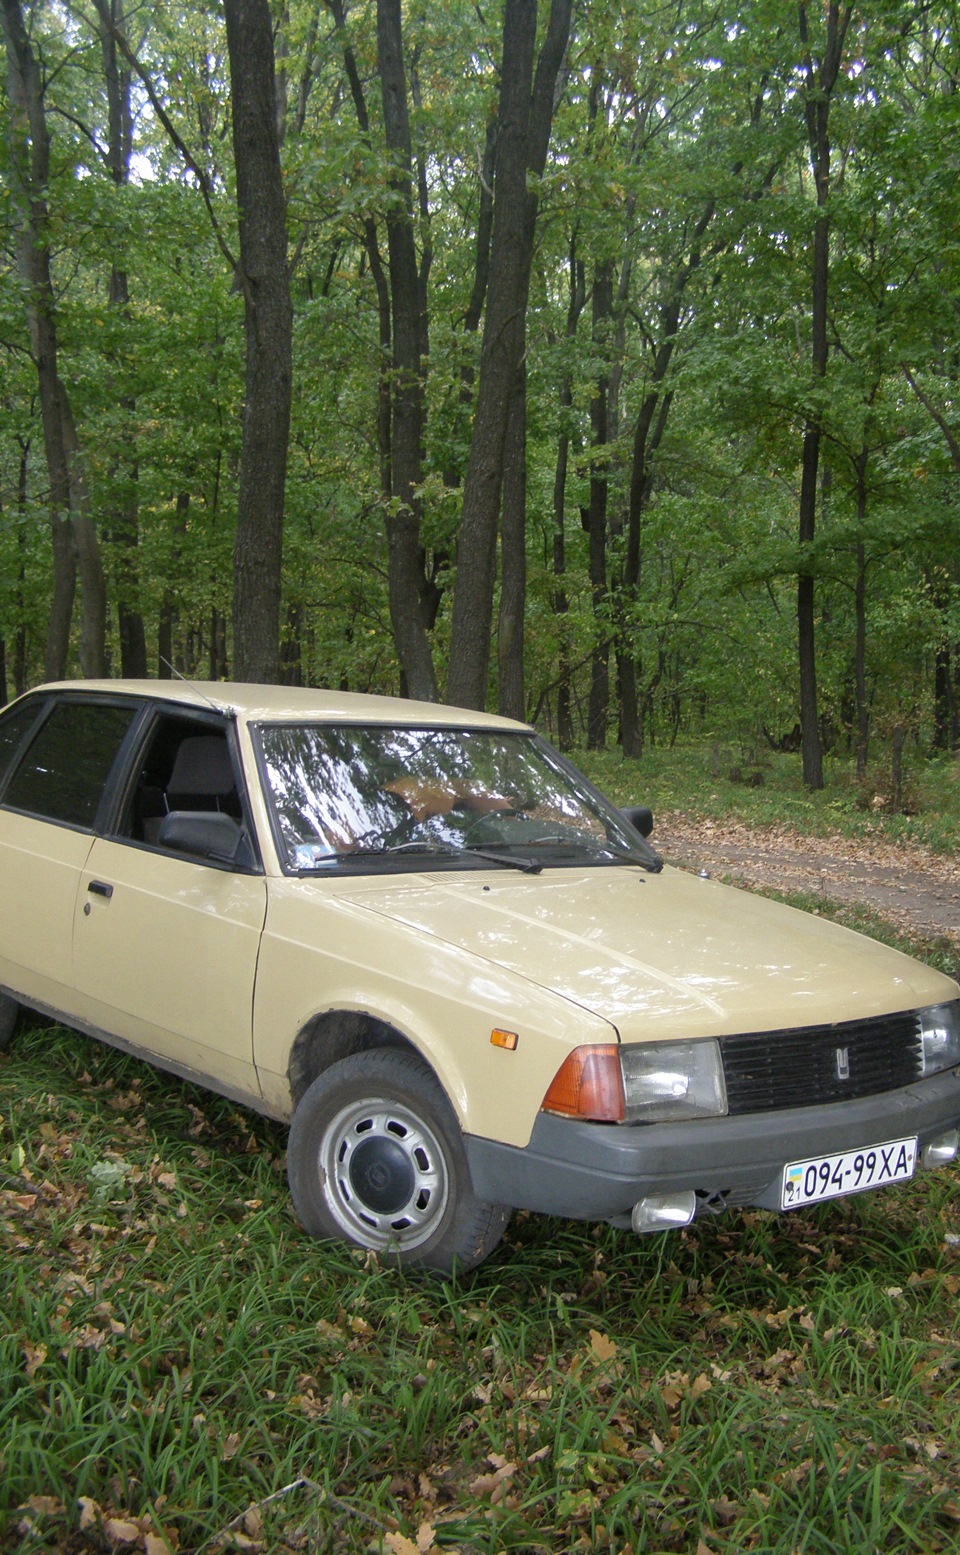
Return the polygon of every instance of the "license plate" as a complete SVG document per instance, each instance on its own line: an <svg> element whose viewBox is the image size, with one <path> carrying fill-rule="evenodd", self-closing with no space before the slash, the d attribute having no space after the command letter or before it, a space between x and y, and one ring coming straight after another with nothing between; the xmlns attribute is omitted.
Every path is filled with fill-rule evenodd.
<svg viewBox="0 0 960 1555"><path fill-rule="evenodd" d="M917 1157L917 1138L913 1137L787 1164L783 1172L780 1207L784 1210L893 1183L909 1180L914 1174Z"/></svg>

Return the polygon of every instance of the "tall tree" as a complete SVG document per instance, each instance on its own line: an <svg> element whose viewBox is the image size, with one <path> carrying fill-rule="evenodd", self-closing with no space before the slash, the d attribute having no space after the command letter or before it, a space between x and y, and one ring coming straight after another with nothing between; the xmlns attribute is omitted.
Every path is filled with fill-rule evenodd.
<svg viewBox="0 0 960 1555"><path fill-rule="evenodd" d="M225 0L232 97L232 119L240 240L239 276L245 303L246 369L242 448L234 561L234 674L241 680L270 681L278 680L284 500L292 389L292 313L287 252L286 211L279 151L273 34L268 0Z"/></svg>
<svg viewBox="0 0 960 1555"><path fill-rule="evenodd" d="M122 675L134 677L147 676L147 656L145 630L139 602L137 466L132 424L136 401L127 393L120 398L125 424L121 438L122 451L112 474L118 491L111 525L116 551L117 611ZM133 136L130 70L118 51L116 33L124 27L123 0L93 0L97 11L107 99L107 129L106 164L116 190L129 186ZM113 257L109 287L109 303L125 323L129 322L130 292L126 265Z"/></svg>
<svg viewBox="0 0 960 1555"><path fill-rule="evenodd" d="M526 332L526 314L539 199L538 187L546 162L559 76L569 36L572 0L552 0L545 37L536 65L537 0L506 0L504 8L490 271L472 439L464 490L458 549L447 694L451 702L482 709L486 704L496 566L496 546L504 478L504 463L511 417L526 416L522 369ZM516 507L522 499L523 482L511 479L513 507L507 523L522 526L525 519ZM525 442L515 432L509 440L515 461L524 459Z"/></svg>
<svg viewBox="0 0 960 1555"><path fill-rule="evenodd" d="M80 574L82 593L81 668L88 677L104 673L106 607L105 581L95 527L89 513L78 437L71 403L58 366L57 303L52 277L48 186L50 175L50 139L46 119L43 82L18 0L2 0L11 118L11 159L19 218L18 257L38 383L49 486L50 517L54 560L54 589L44 659L45 676L59 679L66 671L77 570Z"/></svg>
<svg viewBox="0 0 960 1555"><path fill-rule="evenodd" d="M425 307L414 234L412 152L401 20L401 0L377 0L378 54L386 145L390 163L391 200L387 212L387 228L393 340L392 374L390 384L391 432L387 531L389 551L389 598L392 626L409 695L436 701L437 689L431 652L421 612L424 572L420 538L420 488L423 478L424 394L423 372Z"/></svg>
<svg viewBox="0 0 960 1555"><path fill-rule="evenodd" d="M845 39L854 7L830 0L826 8L826 30L819 59L815 58L807 0L799 4L799 26L802 55L803 99L810 164L815 186L816 214L813 233L810 293L812 408L804 430L798 534L800 550L797 603L803 779L808 788L818 789L823 787L822 746L819 728L815 642L815 584L813 567L807 559L815 537L822 416L815 400L827 374L830 230L831 160L830 117L831 105L840 72Z"/></svg>

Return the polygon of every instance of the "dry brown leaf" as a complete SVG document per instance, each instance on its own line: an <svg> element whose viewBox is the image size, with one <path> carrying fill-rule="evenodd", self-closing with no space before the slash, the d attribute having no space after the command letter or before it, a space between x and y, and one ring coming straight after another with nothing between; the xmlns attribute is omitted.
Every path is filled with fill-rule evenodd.
<svg viewBox="0 0 960 1555"><path fill-rule="evenodd" d="M600 1363L610 1362L617 1354L617 1344L606 1335L592 1328L589 1333L591 1351L595 1360Z"/></svg>
<svg viewBox="0 0 960 1555"><path fill-rule="evenodd" d="M175 1555L179 1547L179 1537L176 1530L172 1528L161 1533L147 1532L144 1536L145 1555L171 1555Z"/></svg>
<svg viewBox="0 0 960 1555"><path fill-rule="evenodd" d="M225 1439L221 1445L220 1456L221 1461L227 1461L233 1458L236 1454L239 1448L240 1442L240 1437L239 1433L230 1433Z"/></svg>
<svg viewBox="0 0 960 1555"><path fill-rule="evenodd" d="M30 1495L25 1505L17 1509L22 1511L28 1509L41 1515L54 1516L62 1514L65 1509L62 1502L53 1495Z"/></svg>
<svg viewBox="0 0 960 1555"><path fill-rule="evenodd" d="M416 1544L404 1535L394 1532L387 1532L384 1537L385 1547L391 1551L393 1555L423 1555Z"/></svg>
<svg viewBox="0 0 960 1555"><path fill-rule="evenodd" d="M102 1513L99 1504L91 1498L82 1496L77 1499L80 1508L79 1527L83 1530L97 1527L102 1519Z"/></svg>
<svg viewBox="0 0 960 1555"><path fill-rule="evenodd" d="M35 1346L28 1342L23 1345L23 1352L26 1363L26 1374L28 1379L32 1379L36 1373L43 1365L47 1357L47 1347L42 1344Z"/></svg>
<svg viewBox="0 0 960 1555"><path fill-rule="evenodd" d="M126 1519L113 1517L106 1520L103 1526L105 1535L112 1543L123 1544L129 1544L139 1542L141 1535L141 1529L139 1523Z"/></svg>
<svg viewBox="0 0 960 1555"><path fill-rule="evenodd" d="M470 1492L476 1495L490 1494L495 1503L502 1499L504 1482L510 1479L517 1471L518 1466L516 1462L508 1462L498 1454L493 1454L488 1457L488 1461L495 1465L494 1472L477 1476L470 1484Z"/></svg>

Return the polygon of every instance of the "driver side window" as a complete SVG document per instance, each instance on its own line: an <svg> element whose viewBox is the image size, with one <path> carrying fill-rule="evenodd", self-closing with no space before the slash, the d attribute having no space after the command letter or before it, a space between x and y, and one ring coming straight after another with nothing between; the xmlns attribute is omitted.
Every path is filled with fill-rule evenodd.
<svg viewBox="0 0 960 1555"><path fill-rule="evenodd" d="M118 831L120 836L152 846L162 846L161 829L168 815L184 811L226 815L240 827L244 818L239 786L226 726L187 718L174 714L159 715L146 745Z"/></svg>

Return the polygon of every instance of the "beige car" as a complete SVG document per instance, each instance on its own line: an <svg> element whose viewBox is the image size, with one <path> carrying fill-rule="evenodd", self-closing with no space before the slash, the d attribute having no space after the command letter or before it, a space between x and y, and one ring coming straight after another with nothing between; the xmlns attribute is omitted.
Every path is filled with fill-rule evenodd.
<svg viewBox="0 0 960 1555"><path fill-rule="evenodd" d="M150 682L74 682L36 689L0 714L0 1046L9 1041L18 1007L24 1004L289 1123L288 1173L294 1206L307 1231L443 1270L475 1266L497 1245L513 1207L657 1231L739 1204L789 1209L906 1179L956 1155L960 1099L960 991L950 979L843 928L664 866L646 840L649 812L617 810L530 728L496 717L407 701L255 686Z"/></svg>

